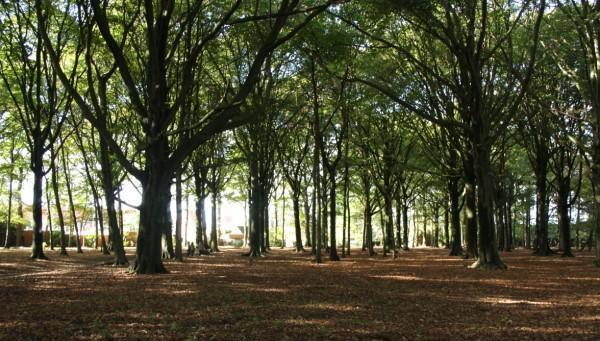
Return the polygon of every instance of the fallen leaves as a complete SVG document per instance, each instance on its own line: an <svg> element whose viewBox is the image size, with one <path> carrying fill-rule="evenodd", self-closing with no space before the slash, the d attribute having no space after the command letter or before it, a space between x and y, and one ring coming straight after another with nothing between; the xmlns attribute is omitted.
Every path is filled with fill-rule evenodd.
<svg viewBox="0 0 600 341"><path fill-rule="evenodd" d="M267 257L256 260L251 264L235 250L226 250L215 255L189 258L183 263L166 261L170 274L153 276L135 276L127 273L127 269L98 265L107 258L92 250L64 258L48 251L51 261L35 262L26 259L28 250L0 250L0 300L5 311L0 316L0 339L101 339L126 338L229 340L317 340L328 339L351 340L476 339L600 339L600 296L598 292L599 271L591 263L594 255L584 252L566 261L559 257L541 258L532 256L530 251L523 249L501 255L509 267L509 271L478 271L465 268L472 261L447 256L447 249L416 249L402 253L396 261L379 255L371 258L353 249L353 256L338 262L327 262L323 265L311 264L309 253L297 254L289 250L273 250Z"/></svg>

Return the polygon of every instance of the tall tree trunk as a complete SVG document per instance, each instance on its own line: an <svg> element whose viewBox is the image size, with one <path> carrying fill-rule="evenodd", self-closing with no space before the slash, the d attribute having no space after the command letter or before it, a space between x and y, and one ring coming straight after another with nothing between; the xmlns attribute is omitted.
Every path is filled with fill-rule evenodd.
<svg viewBox="0 0 600 341"><path fill-rule="evenodd" d="M531 242L531 216L530 209L531 211L530 203L530 199L528 196L526 205L525 222L525 230L526 248L530 249L532 247Z"/></svg>
<svg viewBox="0 0 600 341"><path fill-rule="evenodd" d="M179 261L183 261L182 248L182 239L181 234L183 216L182 207L182 196L183 198L182 189L182 182L181 175L182 171L181 169L176 172L176 230L175 234L176 238L175 251L175 259Z"/></svg>
<svg viewBox="0 0 600 341"><path fill-rule="evenodd" d="M10 174L9 175L9 186L8 207L6 225L6 231L4 247L8 249L10 247L9 242L10 230L12 219L12 212L13 194L14 166L15 158L14 154L15 144L15 139L13 138L11 142L10 159L11 163L9 167Z"/></svg>
<svg viewBox="0 0 600 341"><path fill-rule="evenodd" d="M304 195L303 206L304 210L305 226L305 247L312 247L311 231L310 216L310 211L308 193L307 189L303 190Z"/></svg>
<svg viewBox="0 0 600 341"><path fill-rule="evenodd" d="M570 177L564 177L566 178L559 177L557 180L558 184L557 199L557 206L558 224L562 245L563 257L572 257L574 256L571 251L571 230L569 212Z"/></svg>
<svg viewBox="0 0 600 341"><path fill-rule="evenodd" d="M211 194L211 227L210 248L211 252L219 252L218 244L217 223L217 195L214 190Z"/></svg>
<svg viewBox="0 0 600 341"><path fill-rule="evenodd" d="M54 244L55 244L53 236L53 230L52 217L50 201L50 188L47 177L45 179L46 199L48 215L48 223L50 235L49 233L49 239L50 249L54 251Z"/></svg>
<svg viewBox="0 0 600 341"><path fill-rule="evenodd" d="M392 253L394 257L396 256L395 247L394 237L393 216L393 205L391 193L389 193L384 196L384 207L386 219L385 220L385 231L384 257L388 251Z"/></svg>
<svg viewBox="0 0 600 341"><path fill-rule="evenodd" d="M54 195L55 204L57 212L60 229L60 249L61 247L60 255L68 255L66 247L67 247L67 242L66 238L64 218L60 198L60 194L58 182L57 168L55 162L56 157L53 146L50 150L51 154L51 173L52 171L51 179Z"/></svg>
<svg viewBox="0 0 600 341"><path fill-rule="evenodd" d="M106 239L104 235L104 225L103 208L101 202L100 204L100 199L97 199L97 208L99 224L99 229L101 244L101 250L102 254L106 255L110 254L107 247L107 243ZM115 250L115 248L112 249Z"/></svg>
<svg viewBox="0 0 600 341"><path fill-rule="evenodd" d="M439 227L440 229L439 218L440 214L439 213L439 205L436 203L434 207L433 214L434 212L434 228L433 243L433 247L438 248L439 248Z"/></svg>
<svg viewBox="0 0 600 341"><path fill-rule="evenodd" d="M102 139L100 139L100 157L102 180L102 184L104 195L104 200L107 211L109 234L112 238L112 247L114 254L114 258L113 265L118 266L128 265L128 261L126 255L123 243L123 237L122 230L123 226L122 215L122 210L120 209L121 224L119 223L115 206L115 187L113 177L113 168L109 153L109 149L106 142ZM121 208L121 202L119 199L119 208Z"/></svg>
<svg viewBox="0 0 600 341"><path fill-rule="evenodd" d="M69 203L69 209L70 207L72 225L74 226L76 237L76 243L77 253L82 253L81 240L79 230L73 198L70 177L67 161L66 162L65 147L61 148L63 170L65 177L67 192Z"/></svg>
<svg viewBox="0 0 600 341"><path fill-rule="evenodd" d="M160 163L153 160L160 151L158 150L152 150L148 152L150 159L150 167L146 181L143 182L142 202L140 206L140 222L139 231L137 239L136 256L135 260L132 266L132 271L141 274L167 273L162 262L162 248L161 241L164 234L171 222L169 209L170 203L170 182L171 174L166 174L163 170ZM160 146L156 146L153 148L160 148Z"/></svg>
<svg viewBox="0 0 600 341"><path fill-rule="evenodd" d="M403 250L408 251L409 249L408 242L409 244L409 230L408 213L409 207L407 198L403 198L402 210L403 230Z"/></svg>
<svg viewBox="0 0 600 341"><path fill-rule="evenodd" d="M499 246L499 250L505 250L507 247L507 240L506 236L507 234L505 220L504 221L505 216L504 211L505 213L504 189L502 183L497 184L496 192L495 204L494 206L495 210L498 242Z"/></svg>
<svg viewBox="0 0 600 341"><path fill-rule="evenodd" d="M450 227L450 223L449 219L450 215L449 213L450 209L447 204L444 210L444 244L446 249L450 249L450 235L449 237L450 230L449 225Z"/></svg>
<svg viewBox="0 0 600 341"><path fill-rule="evenodd" d="M195 168L194 173L194 182L196 199L195 203L196 207L195 211L197 224L196 227L196 248L199 255L209 255L208 247L206 239L206 219L204 203L205 197L205 185L204 180L200 174L199 170Z"/></svg>
<svg viewBox="0 0 600 341"><path fill-rule="evenodd" d="M285 195L285 185L283 188L283 194L282 198L283 202L282 209L282 243L281 248L285 248L286 244L285 235L285 210L286 206Z"/></svg>
<svg viewBox="0 0 600 341"><path fill-rule="evenodd" d="M43 250L43 237L42 214L42 203L43 159L43 150L41 146L42 143L38 137L34 137L34 147L31 153L31 169L34 175L33 196L33 201L32 212L34 224L33 229L33 238L31 258L34 259L47 259Z"/></svg>
<svg viewBox="0 0 600 341"><path fill-rule="evenodd" d="M514 189L514 184L511 180L508 184L506 201L505 204L505 210L506 214L505 218L506 234L506 246L505 251L511 251L514 247L514 240L515 232L514 234L513 213Z"/></svg>
<svg viewBox="0 0 600 341"><path fill-rule="evenodd" d="M548 229L547 181L546 179L548 168L548 158L546 154L538 152L536 156L536 166L534 170L536 181L536 238L534 246L536 255L545 256L552 254L549 246ZM545 150L545 148L538 148L538 150Z"/></svg>
<svg viewBox="0 0 600 341"><path fill-rule="evenodd" d="M262 200L260 191L261 185L259 179L259 175L258 156L254 152L249 162L250 180L250 198L251 198L249 207L250 213L250 222L249 226L250 232L249 240L250 248L248 255L252 257L257 257L262 255L261 242L261 237L263 233L261 229L262 223L261 219L262 213L261 215Z"/></svg>
<svg viewBox="0 0 600 341"><path fill-rule="evenodd" d="M269 192L263 187L262 191L264 200L262 203L261 212L262 216L261 221L262 219L262 229L264 233L261 245L262 250L266 253L271 250L270 243L270 233L269 210Z"/></svg>
<svg viewBox="0 0 600 341"><path fill-rule="evenodd" d="M292 194L294 220L296 240L295 245L296 252L303 252L304 250L302 240L302 231L300 217L300 192L294 188Z"/></svg>
<svg viewBox="0 0 600 341"><path fill-rule="evenodd" d="M163 226L164 230L163 231L163 248L162 257L169 259L175 259L175 253L173 243L173 222L171 208L171 194L170 190L171 184L169 184L165 197L169 197L169 203L167 206L167 211L166 216L168 223Z"/></svg>
<svg viewBox="0 0 600 341"><path fill-rule="evenodd" d="M477 213L479 229L478 250L479 252L478 259L471 267L476 267L506 269L506 265L500 259L494 228L493 213L493 184L490 176L491 172L490 157L490 149L486 147L485 136L479 136L475 133L474 145L475 153L475 166L477 190ZM480 126L483 123L479 122ZM479 131L486 131L482 129Z"/></svg>
<svg viewBox="0 0 600 341"><path fill-rule="evenodd" d="M373 256L375 254L374 249L373 235L372 222L372 215L371 186L371 182L370 175L365 172L361 174L361 184L363 189L364 195L364 203L363 218L364 224L363 228L364 232L364 244L369 256Z"/></svg>
<svg viewBox="0 0 600 341"><path fill-rule="evenodd" d="M402 201L399 189L395 199L396 208L395 212L396 224L395 222L396 228L396 244L395 246L398 250L402 248L403 244L402 243Z"/></svg>
<svg viewBox="0 0 600 341"><path fill-rule="evenodd" d="M329 251L329 246L328 231L329 227L328 220L328 197L327 176L326 171L327 170L323 169L323 175L321 178L322 182L321 193L321 230L322 234L321 238L323 247L328 254Z"/></svg>
<svg viewBox="0 0 600 341"><path fill-rule="evenodd" d="M345 197L346 207L347 213L346 212L347 221L347 225L346 223L347 229L347 251L346 253L349 257L351 250L351 216L350 199L349 184L348 184L345 189Z"/></svg>
<svg viewBox="0 0 600 341"><path fill-rule="evenodd" d="M474 166L474 161L472 155L468 154L464 161L464 168L465 188L464 193L465 199L466 221L466 243L467 249L465 255L464 253L465 258L478 258L477 241L477 224L478 214L476 204L476 196L475 192L476 188L476 178ZM487 173L485 176L489 176Z"/></svg>
<svg viewBox="0 0 600 341"><path fill-rule="evenodd" d="M575 226L576 226L575 231L575 245L576 249L580 249L580 227L581 221L580 212L580 208L581 196L578 196L577 201L576 211L577 211L576 215L576 219Z"/></svg>
<svg viewBox="0 0 600 341"><path fill-rule="evenodd" d="M330 233L330 251L329 256L330 260L334 261L338 261L340 260L339 256L337 252L336 231L336 187L335 170L333 166L329 171L330 182L329 186L330 196Z"/></svg>

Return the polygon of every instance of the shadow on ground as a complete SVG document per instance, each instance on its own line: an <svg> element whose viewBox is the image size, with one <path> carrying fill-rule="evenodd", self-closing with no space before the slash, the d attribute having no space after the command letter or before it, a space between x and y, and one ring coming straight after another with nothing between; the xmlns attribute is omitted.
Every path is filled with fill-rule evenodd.
<svg viewBox="0 0 600 341"><path fill-rule="evenodd" d="M600 270L592 265L592 254L588 252L577 253L575 258L566 259L558 257L542 258L533 256L527 249L501 254L510 270L504 271L473 270L466 267L473 261L447 256L447 249L416 249L401 253L399 258L368 257L356 249L340 262L311 263L310 253L296 254L289 250L273 250L267 257L253 260L240 256L241 251L229 249L215 255L187 258L184 263L166 261L170 274L153 276L129 275L126 269L100 265L109 258L89 249L82 255L71 252L68 258L49 251L50 261L27 261L28 249L16 250L0 250L0 293L4 313L0 315L0 339L92 339L139 338L218 340L281 340L290 339L313 340L333 339L346 340L483 339L600 339Z"/></svg>

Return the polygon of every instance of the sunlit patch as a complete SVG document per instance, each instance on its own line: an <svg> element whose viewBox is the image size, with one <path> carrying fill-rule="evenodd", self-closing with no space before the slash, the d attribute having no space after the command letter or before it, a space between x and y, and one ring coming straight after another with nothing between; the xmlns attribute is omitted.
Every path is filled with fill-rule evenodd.
<svg viewBox="0 0 600 341"><path fill-rule="evenodd" d="M194 291L190 290L178 290L170 292L174 295L189 295L194 293Z"/></svg>
<svg viewBox="0 0 600 341"><path fill-rule="evenodd" d="M414 276L402 275L374 275L369 277L373 278L384 279L404 280L409 281L424 280L423 278Z"/></svg>
<svg viewBox="0 0 600 341"><path fill-rule="evenodd" d="M554 305L554 303L550 302L537 301L525 300L519 300L507 298L490 297L486 297L486 298L479 299L479 301L487 303L496 304L505 304L510 305L514 304L525 305L548 306Z"/></svg>
<svg viewBox="0 0 600 341"><path fill-rule="evenodd" d="M468 208L466 208L466 214L468 219L471 219L475 216L474 215L473 211Z"/></svg>
<svg viewBox="0 0 600 341"><path fill-rule="evenodd" d="M248 291L260 292L271 293L288 293L289 291L288 289L278 288L249 288Z"/></svg>
<svg viewBox="0 0 600 341"><path fill-rule="evenodd" d="M308 304L301 306L305 308L317 309L328 310L338 312L342 312L357 311L362 309L360 306L356 305L341 304L321 303L311 303L313 304Z"/></svg>
<svg viewBox="0 0 600 341"><path fill-rule="evenodd" d="M288 319L284 321L284 323L292 325L301 326L311 325L318 326L324 326L329 325L332 323L331 322L325 319L310 319L310 320L299 317L298 318Z"/></svg>
<svg viewBox="0 0 600 341"><path fill-rule="evenodd" d="M578 321L583 321L587 322L594 321L600 321L600 315L593 315L589 316L583 316L575 318L574 319Z"/></svg>

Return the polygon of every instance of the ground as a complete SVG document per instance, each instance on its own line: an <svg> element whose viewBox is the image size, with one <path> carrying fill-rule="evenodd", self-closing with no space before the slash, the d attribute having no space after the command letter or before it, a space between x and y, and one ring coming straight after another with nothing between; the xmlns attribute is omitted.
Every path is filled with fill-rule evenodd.
<svg viewBox="0 0 600 341"><path fill-rule="evenodd" d="M83 256L70 251L70 257L60 257L57 252L45 251L51 261L32 261L27 259L29 249L0 251L0 339L88 339L139 338L218 340L337 340L498 339L545 339L600 340L600 270L592 265L592 252L575 253L576 258L534 257L528 249L500 254L509 268L506 272L466 268L473 261L447 256L448 249L419 249L403 252L395 259L378 256L369 258L358 250L340 262L312 263L308 253L298 255L289 250L274 250L269 256L255 260L240 256L241 249L228 249L215 255L188 258L182 263L166 261L170 275L130 275L126 269L102 265L108 258L93 250L86 250Z"/></svg>

